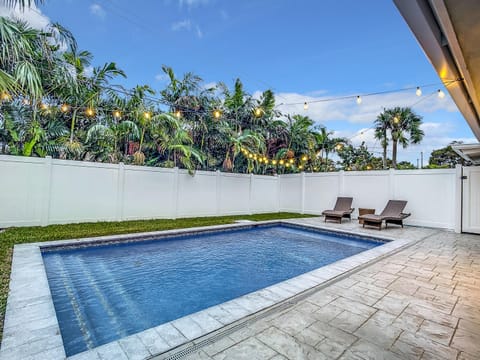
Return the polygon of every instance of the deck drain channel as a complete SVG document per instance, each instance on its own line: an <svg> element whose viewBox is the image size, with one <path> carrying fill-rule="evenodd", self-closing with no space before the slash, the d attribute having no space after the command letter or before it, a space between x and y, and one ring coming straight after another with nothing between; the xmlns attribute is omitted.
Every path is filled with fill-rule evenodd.
<svg viewBox="0 0 480 360"><path fill-rule="evenodd" d="M435 233L408 243L402 246L356 267L312 288L308 289L281 302L246 318L238 320L239 323L232 325L226 325L227 328L220 329L210 335L206 334L205 339L195 343L191 342L170 350L162 354L154 355L147 359L170 360L179 360L197 351L206 346L211 344L232 333L271 315L288 309L292 307L316 292L323 289L356 273L384 259L408 248L438 233ZM174 351L175 353L168 355Z"/></svg>

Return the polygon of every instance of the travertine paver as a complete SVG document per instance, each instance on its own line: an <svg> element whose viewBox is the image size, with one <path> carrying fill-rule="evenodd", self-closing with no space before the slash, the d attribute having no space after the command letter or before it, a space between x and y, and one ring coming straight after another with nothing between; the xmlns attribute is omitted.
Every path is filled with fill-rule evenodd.
<svg viewBox="0 0 480 360"><path fill-rule="evenodd" d="M431 236L410 247L383 259L344 279L316 292L290 308L260 320L221 339L188 357L192 359L401 359L480 359L480 236L454 233L436 230ZM394 236L405 236L409 231L412 236L421 236L422 229L392 229L384 232ZM316 220L300 220L308 223Z"/></svg>

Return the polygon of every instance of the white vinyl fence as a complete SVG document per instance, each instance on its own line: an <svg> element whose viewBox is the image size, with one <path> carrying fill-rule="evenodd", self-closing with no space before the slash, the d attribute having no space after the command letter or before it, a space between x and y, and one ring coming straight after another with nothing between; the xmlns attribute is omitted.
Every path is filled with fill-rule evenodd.
<svg viewBox="0 0 480 360"><path fill-rule="evenodd" d="M388 199L408 199L407 211L412 213L407 224L454 229L458 221L458 185L456 170L380 171L323 173L268 176L199 171L192 177L184 170L60 160L55 159L8 156L1 155L0 160L0 227L41 225L83 222L246 214L285 211L319 214L325 209L332 208L337 196L342 195L354 197L353 207L375 208L378 212L384 207Z"/></svg>

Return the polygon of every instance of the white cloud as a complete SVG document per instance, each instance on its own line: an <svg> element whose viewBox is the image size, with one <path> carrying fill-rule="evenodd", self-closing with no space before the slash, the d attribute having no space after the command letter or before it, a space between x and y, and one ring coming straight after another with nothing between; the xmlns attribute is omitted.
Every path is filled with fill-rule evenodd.
<svg viewBox="0 0 480 360"><path fill-rule="evenodd" d="M344 127L346 122L350 124L347 129L334 131L334 137L344 137L350 140L353 145L358 146L364 141L370 151L377 156L381 156L382 150L380 142L374 138L373 122L383 109L398 106L412 106L413 110L425 117L422 125L425 135L421 143L417 145L410 145L406 150L399 146L398 151L398 161L406 160L416 165L416 161L422 151L424 158L424 165L428 165L428 159L432 150L446 146L453 141L461 141L465 143L476 142L475 138L464 137L460 138L452 136L456 129L453 120L438 121L436 112L441 111L458 115L459 111L453 101L448 95L443 100L436 96L436 91L424 91L424 95L419 98L412 92L393 93L362 97L362 102L359 106L356 102L356 94L343 94L329 95L324 89L305 94L293 93L276 93L277 108L284 113L307 115L319 124L327 124L328 130L335 130L335 121L342 121ZM312 102L313 101L326 100L350 95L350 98L336 101ZM304 101L309 103L308 110L304 110ZM388 149L389 158L391 156L391 145ZM257 97L262 93L257 92L253 95ZM287 104L295 103L295 105L280 105Z"/></svg>
<svg viewBox="0 0 480 360"><path fill-rule="evenodd" d="M210 83L206 83L202 86L205 90L206 89L216 88L218 84L217 82L208 82Z"/></svg>
<svg viewBox="0 0 480 360"><path fill-rule="evenodd" d="M166 82L169 78L167 74L163 73L160 73L155 75L155 80L161 82Z"/></svg>
<svg viewBox="0 0 480 360"><path fill-rule="evenodd" d="M229 19L229 15L227 11L222 9L221 11L220 9L220 17L223 18L221 19L225 21Z"/></svg>
<svg viewBox="0 0 480 360"><path fill-rule="evenodd" d="M184 19L186 20L179 21L172 23L171 28L172 31L191 30L191 21L188 19Z"/></svg>
<svg viewBox="0 0 480 360"><path fill-rule="evenodd" d="M94 67L90 65L84 68L83 74L88 77L91 77L93 74Z"/></svg>
<svg viewBox="0 0 480 360"><path fill-rule="evenodd" d="M472 143L477 141L472 137L464 137L460 138L450 136L455 127L453 123L435 122L426 122L421 126L425 133L425 135L421 143L417 145L410 145L404 150L400 145L398 148L398 161L409 161L416 166L417 159L421 159L421 153L423 152L424 165L428 165L428 160L432 151L446 146L455 141L460 141L466 143ZM374 155L378 157L382 156L382 149L381 144L374 136L374 130L371 128L364 128L357 130L352 130L334 131L334 137L346 137L355 146L359 145L363 142ZM391 143L387 149L387 156L391 158Z"/></svg>
<svg viewBox="0 0 480 360"><path fill-rule="evenodd" d="M102 6L96 3L95 3L90 6L90 11L91 13L99 18L104 19L106 15L106 13Z"/></svg>
<svg viewBox="0 0 480 360"><path fill-rule="evenodd" d="M334 96L327 96L324 90L317 92L312 92L308 94L290 93L280 93L276 94L276 100L279 110L285 113L295 114L295 113L307 115L317 122L325 122L342 120L357 124L366 123L372 123L380 112L385 108L389 108L397 106L413 106L413 109L422 113L432 113L436 111L443 110L449 112L459 112L449 95L442 100L435 95L425 95L421 98L417 97L414 93L393 93L368 96L364 96L360 105L356 104L356 94L342 94ZM333 98L340 98L345 96L350 98L341 100L329 101L324 101ZM304 111L304 102L308 102L308 110Z"/></svg>
<svg viewBox="0 0 480 360"><path fill-rule="evenodd" d="M185 20L178 21L171 24L171 30L175 32L181 31L185 31L194 33L199 39L203 38L204 34L199 25L194 25L190 19L183 19Z"/></svg>
<svg viewBox="0 0 480 360"><path fill-rule="evenodd" d="M182 7L186 7L189 9L200 6L206 5L210 3L212 1L208 0L178 0L179 6Z"/></svg>
<svg viewBox="0 0 480 360"><path fill-rule="evenodd" d="M9 18L14 19L18 19L24 21L29 24L33 28L42 30L46 28L50 23L50 19L46 16L33 4L30 8L26 8L22 10L18 7L12 8L0 5L0 16Z"/></svg>
<svg viewBox="0 0 480 360"><path fill-rule="evenodd" d="M196 32L197 36L199 39L203 38L203 33L199 26L196 26Z"/></svg>

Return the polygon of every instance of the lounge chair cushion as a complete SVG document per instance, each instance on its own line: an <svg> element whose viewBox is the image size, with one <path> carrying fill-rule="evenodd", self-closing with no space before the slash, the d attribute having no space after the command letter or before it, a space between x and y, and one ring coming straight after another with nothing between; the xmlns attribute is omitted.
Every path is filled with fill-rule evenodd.
<svg viewBox="0 0 480 360"><path fill-rule="evenodd" d="M364 221L380 223L386 218L380 215L370 214L366 214L364 215L360 216L357 218L364 220Z"/></svg>
<svg viewBox="0 0 480 360"><path fill-rule="evenodd" d="M346 211L330 210L326 210L321 213L329 217L342 217L346 214L348 214L352 211Z"/></svg>

